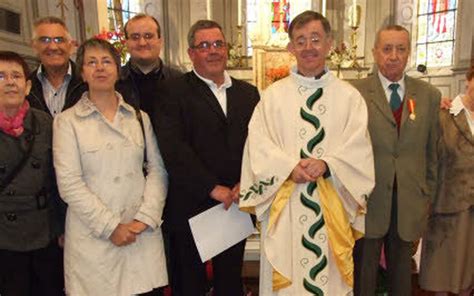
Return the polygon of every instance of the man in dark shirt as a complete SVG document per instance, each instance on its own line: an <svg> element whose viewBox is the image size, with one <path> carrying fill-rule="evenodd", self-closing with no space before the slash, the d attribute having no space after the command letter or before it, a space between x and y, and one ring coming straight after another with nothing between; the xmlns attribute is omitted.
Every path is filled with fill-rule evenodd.
<svg viewBox="0 0 474 296"><path fill-rule="evenodd" d="M122 67L121 77L117 85L117 89L123 96L126 101L133 106L139 108L150 114L152 104L159 94L159 88L162 81L169 78L180 76L181 72L165 65L160 57L160 53L163 43L161 36L160 26L157 20L152 16L141 14L137 14L126 23L124 28L126 40L130 58L126 65Z"/></svg>

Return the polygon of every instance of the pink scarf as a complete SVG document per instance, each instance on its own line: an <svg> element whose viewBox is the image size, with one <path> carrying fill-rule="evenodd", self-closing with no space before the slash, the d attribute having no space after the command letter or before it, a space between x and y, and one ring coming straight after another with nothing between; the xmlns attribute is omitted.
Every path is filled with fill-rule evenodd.
<svg viewBox="0 0 474 296"><path fill-rule="evenodd" d="M25 100L17 113L12 117L7 116L4 112L0 112L0 129L5 133L14 137L19 137L23 133L24 129L24 119L30 107L28 101Z"/></svg>

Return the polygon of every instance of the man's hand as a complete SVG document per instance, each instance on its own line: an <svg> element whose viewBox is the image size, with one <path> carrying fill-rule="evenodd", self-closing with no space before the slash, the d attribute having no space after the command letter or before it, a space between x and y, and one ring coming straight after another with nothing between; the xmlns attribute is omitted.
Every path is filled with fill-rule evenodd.
<svg viewBox="0 0 474 296"><path fill-rule="evenodd" d="M128 225L128 229L132 232L137 235L141 233L147 229L148 225L140 221L136 220L133 221L127 224Z"/></svg>
<svg viewBox="0 0 474 296"><path fill-rule="evenodd" d="M317 159L307 158L309 159L304 159L300 161L300 164L305 168L305 172L314 180L315 180L319 177L324 175L324 174L327 170L328 169L326 164L323 160Z"/></svg>
<svg viewBox="0 0 474 296"><path fill-rule="evenodd" d="M64 233L62 234L57 238L58 242L58 245L62 248L64 248L65 239L65 235Z"/></svg>
<svg viewBox="0 0 474 296"><path fill-rule="evenodd" d="M210 193L210 197L218 201L223 203L226 210L229 208L233 201L232 195L233 195L231 190L227 187L219 185L216 185L212 191Z"/></svg>
<svg viewBox="0 0 474 296"><path fill-rule="evenodd" d="M314 181L308 173L306 172L305 167L302 166L301 161L300 162L293 170L290 176L291 180L292 180L296 183L304 183L312 181Z"/></svg>
<svg viewBox="0 0 474 296"><path fill-rule="evenodd" d="M449 98L444 97L444 98L441 99L440 104L440 108L443 110L447 110L451 108L452 104L452 100Z"/></svg>
<svg viewBox="0 0 474 296"><path fill-rule="evenodd" d="M132 243L135 242L136 238L136 234L129 230L129 225L127 224L119 224L115 229L109 238L115 246L124 246Z"/></svg>
<svg viewBox="0 0 474 296"><path fill-rule="evenodd" d="M232 191L232 198L234 203L238 204L239 200L240 188L240 182L235 185L234 186L231 191Z"/></svg>

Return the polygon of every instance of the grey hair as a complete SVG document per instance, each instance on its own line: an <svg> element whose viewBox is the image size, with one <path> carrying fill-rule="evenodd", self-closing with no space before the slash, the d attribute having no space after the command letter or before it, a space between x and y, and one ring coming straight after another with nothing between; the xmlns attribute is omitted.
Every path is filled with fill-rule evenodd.
<svg viewBox="0 0 474 296"><path fill-rule="evenodd" d="M377 31L374 43L374 48L376 48L377 47L380 40L380 36L382 32L389 31L395 31L402 32L406 32L408 36L408 43L409 49L411 49L411 45L410 34L408 30L402 26L398 25L389 25L383 27L379 30Z"/></svg>
<svg viewBox="0 0 474 296"><path fill-rule="evenodd" d="M36 40L38 37L36 33L36 29L41 25L46 24L56 24L62 26L66 32L66 37L69 41L70 40L72 39L68 29L64 21L60 18L53 16L48 16L38 19L34 22L32 36L32 40Z"/></svg>

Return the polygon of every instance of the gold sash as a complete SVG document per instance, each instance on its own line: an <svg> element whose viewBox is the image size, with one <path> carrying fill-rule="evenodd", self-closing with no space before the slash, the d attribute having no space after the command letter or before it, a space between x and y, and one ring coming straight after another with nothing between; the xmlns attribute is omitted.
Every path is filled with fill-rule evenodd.
<svg viewBox="0 0 474 296"><path fill-rule="evenodd" d="M353 263L352 252L355 240L363 236L363 234L355 230L350 225L345 210L339 197L331 182L321 177L317 179L317 187L329 240L330 249L332 250L337 266L344 281L351 287L353 287L353 271L354 267ZM283 209L286 205L297 184L290 180L286 180L280 188L271 206L269 221L267 232L275 225ZM273 292L291 285L292 281L273 269L272 280Z"/></svg>

